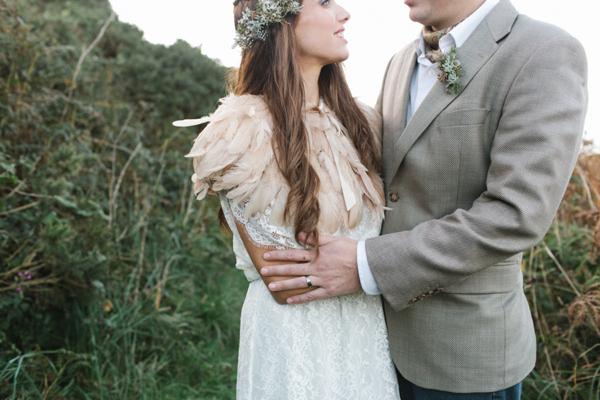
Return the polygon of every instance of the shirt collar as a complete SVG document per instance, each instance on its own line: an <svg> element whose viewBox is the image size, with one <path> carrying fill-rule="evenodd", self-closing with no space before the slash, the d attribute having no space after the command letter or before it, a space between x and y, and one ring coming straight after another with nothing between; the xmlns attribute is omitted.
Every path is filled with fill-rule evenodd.
<svg viewBox="0 0 600 400"><path fill-rule="evenodd" d="M447 53L452 45L459 49L466 41L478 26L495 6L501 1L499 0L486 0L479 8L463 21L454 28L445 36L440 41L440 48L442 52ZM418 59L425 51L425 47L422 30L420 30L418 35L414 42L414 46Z"/></svg>

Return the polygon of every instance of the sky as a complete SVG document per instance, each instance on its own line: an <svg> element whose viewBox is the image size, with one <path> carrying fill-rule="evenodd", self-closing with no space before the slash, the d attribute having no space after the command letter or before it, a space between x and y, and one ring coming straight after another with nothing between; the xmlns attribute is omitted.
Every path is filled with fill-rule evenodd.
<svg viewBox="0 0 600 400"><path fill-rule="evenodd" d="M144 38L153 43L171 45L179 38L202 50L203 54L218 60L227 67L239 66L240 48L231 49L235 33L233 21L233 0L109 0L121 21L135 25L144 32ZM336 0L352 15L346 26L345 37L349 43L350 58L344 63L347 78L352 94L373 107L378 96L386 66L391 56L415 38L420 30L420 25L411 21L408 16L408 7L400 0ZM593 28L600 11L600 4L595 0L511 0L512 4L522 13L536 19L554 24L567 31L582 43L587 53L589 66L599 65L600 61L599 52L593 50ZM600 74L589 73L589 107L585 126L586 134L583 138L594 139L597 148L600 142Z"/></svg>

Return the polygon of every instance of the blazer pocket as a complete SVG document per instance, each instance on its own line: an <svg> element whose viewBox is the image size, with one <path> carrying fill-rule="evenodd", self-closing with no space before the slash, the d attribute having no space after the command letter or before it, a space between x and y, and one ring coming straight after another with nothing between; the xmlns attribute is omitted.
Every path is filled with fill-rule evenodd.
<svg viewBox="0 0 600 400"><path fill-rule="evenodd" d="M441 114L437 117L437 124L439 128L450 127L480 125L484 123L491 110L481 108L475 109L468 109L445 112Z"/></svg>

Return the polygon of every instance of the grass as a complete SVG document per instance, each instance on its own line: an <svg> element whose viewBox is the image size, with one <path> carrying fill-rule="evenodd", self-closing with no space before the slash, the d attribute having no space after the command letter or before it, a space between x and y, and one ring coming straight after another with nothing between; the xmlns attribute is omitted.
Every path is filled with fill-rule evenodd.
<svg viewBox="0 0 600 400"><path fill-rule="evenodd" d="M600 173L600 155L584 153L581 157L554 222L544 240L528 252L524 258L525 292L528 298L534 320L538 342L537 363L535 369L524 382L524 399L600 399L600 268L598 263L600 246L600 231L598 207L600 200L598 193Z"/></svg>
<svg viewBox="0 0 600 400"><path fill-rule="evenodd" d="M170 305L156 309L152 297L141 296L137 303L132 303L127 293L107 292L106 297L110 300L105 309L98 304L75 308L70 318L69 335L65 341L65 349L54 351L32 351L10 359L0 374L0 382L11 382L0 393L10 399L24 398L157 399L225 399L234 397L240 305L244 296L246 284L243 274L231 265L218 265L221 270L211 273L204 285L198 285L184 273L174 273L167 288Z"/></svg>

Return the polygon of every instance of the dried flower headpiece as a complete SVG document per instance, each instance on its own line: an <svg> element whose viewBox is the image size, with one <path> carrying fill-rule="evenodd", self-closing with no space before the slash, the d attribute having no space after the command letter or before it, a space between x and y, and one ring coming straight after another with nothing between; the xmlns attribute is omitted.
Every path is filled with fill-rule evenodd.
<svg viewBox="0 0 600 400"><path fill-rule="evenodd" d="M234 46L238 45L243 49L250 49L256 40L260 40L265 41L267 36L266 28L270 25L276 23L286 23L285 18L288 14L298 14L302 9L298 1L294 0L281 0L277 1L271 0L259 0L252 11L248 6L238 22Z"/></svg>

